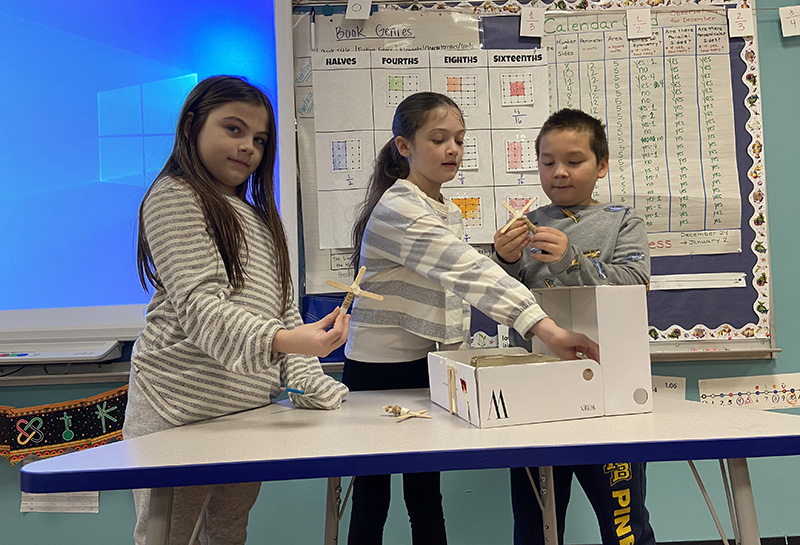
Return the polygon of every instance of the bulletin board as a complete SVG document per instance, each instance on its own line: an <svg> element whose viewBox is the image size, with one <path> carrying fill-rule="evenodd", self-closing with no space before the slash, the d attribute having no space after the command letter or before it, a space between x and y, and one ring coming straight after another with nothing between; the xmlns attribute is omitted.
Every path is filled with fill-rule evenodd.
<svg viewBox="0 0 800 545"><path fill-rule="evenodd" d="M432 90L448 94L462 107L468 129L463 167L442 192L463 209L466 240L487 253L493 234L509 217L501 201L518 208L533 197L539 206L548 202L539 185L532 145L547 114L563 107L581 108L606 122L611 153L609 175L597 184L595 199L634 207L646 220L652 260L652 282L648 299L650 347L654 359L723 359L770 357L774 350L766 203L756 37L728 38L726 5L671 1L651 7L651 37L629 41L626 30L626 3L606 2L601 9L582 0L575 3L538 4L548 9L542 38L520 37L520 3L469 3L405 6L383 3L368 21L344 20L343 8L327 16L316 5L313 24L308 1L294 13L295 97L303 222L306 293L329 293L325 278L349 279L349 229L379 149L390 137L391 115L397 103L413 91Z"/></svg>

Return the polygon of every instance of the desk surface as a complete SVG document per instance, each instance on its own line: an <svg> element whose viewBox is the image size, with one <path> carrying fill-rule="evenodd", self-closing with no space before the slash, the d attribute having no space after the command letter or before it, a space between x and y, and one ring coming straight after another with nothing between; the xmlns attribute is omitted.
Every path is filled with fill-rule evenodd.
<svg viewBox="0 0 800 545"><path fill-rule="evenodd" d="M339 411L296 410L289 401L29 464L21 469L21 490L28 492L53 492L145 488L253 481L263 481L423 471L480 469L532 465L598 464L611 461L658 461L756 457L800 454L800 418L791 415L705 405L679 400L655 399L654 411L648 414L604 417L478 430L430 401L428 390L352 392ZM415 410L427 409L434 418L399 421L383 411L383 406L396 404Z"/></svg>

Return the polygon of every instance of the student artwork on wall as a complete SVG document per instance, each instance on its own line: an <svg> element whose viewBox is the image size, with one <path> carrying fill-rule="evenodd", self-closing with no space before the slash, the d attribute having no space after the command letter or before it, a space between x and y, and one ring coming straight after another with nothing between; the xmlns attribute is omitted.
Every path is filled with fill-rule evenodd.
<svg viewBox="0 0 800 545"><path fill-rule="evenodd" d="M19 408L0 406L0 456L8 459L12 465L22 461L26 456L33 455L47 457L62 454L69 449L81 450L122 439L122 429L127 401L128 385L84 399L75 400L56 404Z"/></svg>
<svg viewBox="0 0 800 545"><path fill-rule="evenodd" d="M304 23L296 24L296 72L314 74L297 87L298 121L309 119L300 146L306 226L312 209L316 216L305 235L307 262L326 268L336 253L346 253L354 210L363 197L374 156L391 136L389 129L396 101L419 89L446 93L460 105L468 128L464 163L453 181L443 186L443 194L462 209L467 242L484 246L511 216L501 203L536 198L539 206L548 202L539 185L534 146L539 129L549 113L565 107L580 108L606 123L610 150L610 173L596 185L595 199L635 208L646 222L653 265L653 283L649 299L650 338L657 350L678 351L710 341L766 353L773 349L770 277L757 47L754 37L729 38L726 6L678 0L651 8L651 34L633 40L627 36L625 5L615 0L602 9L587 10L584 2L559 2L546 12L543 38L520 37L518 3L487 3L443 9L413 12L396 7L378 12L350 33L343 18L317 16L316 51L310 51ZM330 142L357 138L374 148L361 150L361 171L334 172ZM406 29L406 40L389 43L370 41L374 28ZM308 269L307 288L312 293L318 284L314 265ZM432 35L420 30L433 22L442 31ZM313 157L314 169L305 168L303 157ZM459 13L458 21L442 17L442 13ZM359 42L339 38L343 35L359 35ZM313 109L307 109L308 97L313 97ZM471 36L479 29L479 45Z"/></svg>

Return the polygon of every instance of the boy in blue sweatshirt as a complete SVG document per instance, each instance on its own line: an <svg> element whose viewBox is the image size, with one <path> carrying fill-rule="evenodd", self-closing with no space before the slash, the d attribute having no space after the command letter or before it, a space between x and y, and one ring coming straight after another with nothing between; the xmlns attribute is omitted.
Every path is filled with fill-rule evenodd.
<svg viewBox="0 0 800 545"><path fill-rule="evenodd" d="M498 231L494 237L495 252L493 258L512 276L531 288L609 284L648 284L650 272L648 243L643 219L627 206L596 201L592 196L597 180L606 177L609 165L608 144L604 126L601 121L579 110L563 109L551 115L542 127L535 143L541 186L552 202L527 214L528 219L538 228L533 236L522 221L517 221L504 233ZM644 463L619 462L595 465L555 466L553 472L559 545L563 545L564 523L574 474L596 512L603 544L640 545L656 545L645 503L646 476ZM525 468L511 468L511 484L515 545L544 545L542 515ZM531 344L512 332L512 344L529 348ZM535 480L538 475L538 468L529 468Z"/></svg>

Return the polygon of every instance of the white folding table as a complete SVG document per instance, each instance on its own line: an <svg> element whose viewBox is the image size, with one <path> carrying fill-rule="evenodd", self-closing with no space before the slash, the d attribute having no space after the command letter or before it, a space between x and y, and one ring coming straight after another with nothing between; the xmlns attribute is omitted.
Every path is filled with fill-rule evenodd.
<svg viewBox="0 0 800 545"><path fill-rule="evenodd" d="M800 455L800 419L792 415L715 407L694 402L655 398L653 413L585 419L486 429L476 428L430 402L428 390L389 390L351 393L340 409L332 411L301 410L285 401L260 408L28 464L21 469L21 490L33 493L153 488L148 533L148 545L167 544L173 486L178 486L350 476L393 473L606 463L613 461L658 461L728 459L736 523L742 545L758 545L759 537L746 457ZM400 422L383 410L383 405L400 405L416 411L426 409L433 419L413 418ZM330 488L325 542L334 542L338 529L334 500Z"/></svg>

